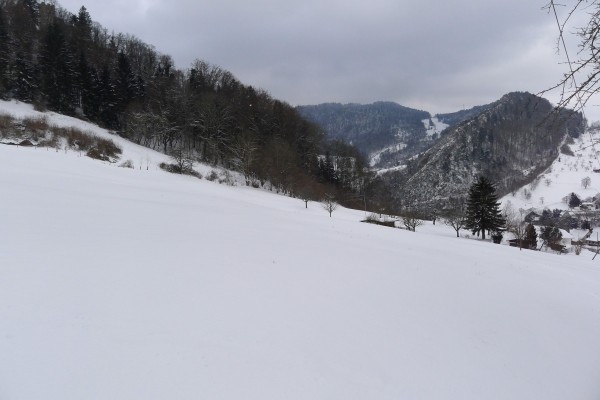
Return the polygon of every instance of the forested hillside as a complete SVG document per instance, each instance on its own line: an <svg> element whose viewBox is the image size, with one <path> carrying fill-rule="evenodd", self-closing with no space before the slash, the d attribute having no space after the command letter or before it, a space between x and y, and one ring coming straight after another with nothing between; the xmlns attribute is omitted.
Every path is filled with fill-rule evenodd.
<svg viewBox="0 0 600 400"><path fill-rule="evenodd" d="M442 122L450 126L456 125L464 121L474 117L483 112L492 106L494 104L485 104L487 105L476 106L469 109L457 111L457 112L441 114L436 114L436 117Z"/></svg>
<svg viewBox="0 0 600 400"><path fill-rule="evenodd" d="M392 102L377 102L370 104L350 104L330 103L301 106L297 108L302 115L323 127L329 137L353 144L368 156L373 166L382 167L388 167L404 161L427 148L432 142L433 138L429 135L423 121L430 120L431 116L429 112L408 108Z"/></svg>
<svg viewBox="0 0 600 400"><path fill-rule="evenodd" d="M427 151L409 163L405 169L399 172L387 174L385 178L394 189L397 204L415 208L448 207L450 200L463 198L474 179L481 174L495 184L500 195L504 195L530 182L553 162L558 156L561 145L567 137L577 137L584 131L585 122L581 114L570 110L557 110L546 100L528 93L514 92L504 96L499 100L486 107L484 111L446 130L439 141Z"/></svg>
<svg viewBox="0 0 600 400"><path fill-rule="evenodd" d="M39 2L35 0L0 0L0 98L31 102L40 110L46 109L92 121L140 144L167 153L183 149L197 160L241 171L247 176L248 184L259 186L269 182L271 187L280 192L317 198L327 192L335 194L338 199L348 205L355 204L367 185L378 185L373 175L367 175L362 157L352 146L325 141L320 128L302 118L293 107L272 97L266 92L241 83L230 72L198 59L186 71L175 68L172 58L131 35L111 33L94 21L83 6L75 16L53 2Z"/></svg>

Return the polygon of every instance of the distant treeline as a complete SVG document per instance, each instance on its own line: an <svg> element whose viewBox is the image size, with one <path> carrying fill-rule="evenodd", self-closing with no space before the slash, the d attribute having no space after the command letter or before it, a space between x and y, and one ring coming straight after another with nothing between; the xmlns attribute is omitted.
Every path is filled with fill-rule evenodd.
<svg viewBox="0 0 600 400"><path fill-rule="evenodd" d="M35 0L0 0L0 98L32 102L39 109L46 109L92 121L138 143L168 153L184 149L201 161L243 171L249 185L265 185L291 195L304 195L316 199L327 193L335 194L345 205L362 207L367 193L369 208L383 208L387 192L378 179L368 171L363 156L351 145L327 142L320 128L304 119L288 104L274 99L266 92L241 83L229 72L198 59L186 70L176 69L170 56L157 52L155 48L130 35L111 33L94 21L83 6L75 16L54 2L39 2Z"/></svg>

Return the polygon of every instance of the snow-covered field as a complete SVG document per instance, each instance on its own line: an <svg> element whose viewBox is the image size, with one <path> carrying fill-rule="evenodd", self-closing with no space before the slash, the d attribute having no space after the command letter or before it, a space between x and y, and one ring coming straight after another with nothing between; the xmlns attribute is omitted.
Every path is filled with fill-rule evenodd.
<svg viewBox="0 0 600 400"><path fill-rule="evenodd" d="M569 208L567 202L562 200L573 192L583 199L594 196L600 193L600 173L595 173L594 169L600 170L600 130L586 133L574 141L569 147L572 151L573 155L560 154L553 164L531 184L526 186L513 194L509 194L502 199L503 203L510 201L516 208L557 209L565 210ZM584 177L590 177L591 184L585 188L581 185Z"/></svg>
<svg viewBox="0 0 600 400"><path fill-rule="evenodd" d="M426 119L422 120L422 121L427 131L427 136L430 137L440 133L450 125L447 124L442 122L436 117L431 117L431 119Z"/></svg>
<svg viewBox="0 0 600 400"><path fill-rule="evenodd" d="M369 159L370 166L374 166L375 165L381 161L381 156L387 153L396 152L398 152L406 148L408 146L404 143L399 143L389 146L377 151L370 154Z"/></svg>
<svg viewBox="0 0 600 400"><path fill-rule="evenodd" d="M69 152L0 145L0 398L4 400L57 399L327 399L543 399L598 400L600 396L600 261L581 257L565 257L456 238L449 227L426 225L415 233L358 222L365 213L339 208L331 217L315 202L305 209L302 201L240 186L232 187L184 176L171 175L154 167L162 155L124 143L126 157L154 160L149 170L120 168Z"/></svg>

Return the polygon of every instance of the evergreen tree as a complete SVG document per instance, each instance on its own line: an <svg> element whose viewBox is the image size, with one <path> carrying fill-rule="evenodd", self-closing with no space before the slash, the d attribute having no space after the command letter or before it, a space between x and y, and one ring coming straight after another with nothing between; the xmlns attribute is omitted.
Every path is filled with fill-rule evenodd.
<svg viewBox="0 0 600 400"><path fill-rule="evenodd" d="M129 60L126 54L120 51L117 56L117 62L115 74L115 87L116 103L117 109L121 112L125 111L131 100L135 98L137 94L136 86L137 86L136 78L132 71Z"/></svg>
<svg viewBox="0 0 600 400"><path fill-rule="evenodd" d="M472 184L469 190L467 205L467 219L466 228L470 229L473 234L482 234L482 239L485 239L485 232L500 232L504 229L505 221L500 212L500 204L497 199L495 188L485 177L480 176L477 181Z"/></svg>
<svg viewBox="0 0 600 400"><path fill-rule="evenodd" d="M2 7L0 7L0 98L6 98L6 93L9 88L9 74L10 56L9 37L7 28L6 24L5 13Z"/></svg>
<svg viewBox="0 0 600 400"><path fill-rule="evenodd" d="M331 154L329 150L327 150L324 158L319 159L319 174L323 183L335 183L337 180L336 172L334 166Z"/></svg>
<svg viewBox="0 0 600 400"><path fill-rule="evenodd" d="M581 224L581 229L591 230L591 225L589 220L583 220Z"/></svg>
<svg viewBox="0 0 600 400"><path fill-rule="evenodd" d="M581 201L579 197L574 193L571 193L570 198L568 204L569 208L573 208L577 207L581 205Z"/></svg>
<svg viewBox="0 0 600 400"><path fill-rule="evenodd" d="M88 47L91 41L92 29L92 20L86 8L82 6L79 11L78 15L75 18L74 24L75 30L75 36L79 50L87 52L88 51Z"/></svg>
<svg viewBox="0 0 600 400"><path fill-rule="evenodd" d="M94 97L92 72L85 55L83 51L81 51L79 57L77 69L78 83L77 87L78 99L78 105L82 110L83 114L89 117L92 116L93 112L87 103L90 98Z"/></svg>
<svg viewBox="0 0 600 400"><path fill-rule="evenodd" d="M36 69L22 52L17 52L14 62L11 68L10 81L10 85L13 97L18 100L26 102L31 102L34 98L34 92L37 87L37 82Z"/></svg>
<svg viewBox="0 0 600 400"><path fill-rule="evenodd" d="M540 216L539 223L545 225L551 224L551 223L553 220L553 213L549 209L545 209L542 211L542 215Z"/></svg>
<svg viewBox="0 0 600 400"><path fill-rule="evenodd" d="M523 247L530 249L536 249L537 247L537 233L534 225L530 223L531 224L528 224L525 230L525 235L523 241Z"/></svg>
<svg viewBox="0 0 600 400"><path fill-rule="evenodd" d="M18 0L11 4L5 4L9 15L10 26L14 47L13 51L21 54L21 60L27 64L27 69L34 70L33 65L36 54L36 48L39 43L39 6L35 0Z"/></svg>
<svg viewBox="0 0 600 400"><path fill-rule="evenodd" d="M541 231L540 237L546 246L553 248L561 242L562 238L562 234L557 226L545 226Z"/></svg>
<svg viewBox="0 0 600 400"><path fill-rule="evenodd" d="M98 83L99 107L99 117L102 124L108 128L113 129L118 127L118 118L116 106L116 96L109 69L106 65L104 65Z"/></svg>
<svg viewBox="0 0 600 400"><path fill-rule="evenodd" d="M41 88L49 108L58 112L68 114L72 114L76 105L74 84L77 80L73 62L73 58L67 43L61 26L57 22L50 24L44 39L43 48L41 58Z"/></svg>
<svg viewBox="0 0 600 400"><path fill-rule="evenodd" d="M39 25L40 10L40 6L39 5L38 0L21 0L21 2L26 9L30 13L32 21L36 26Z"/></svg>
<svg viewBox="0 0 600 400"><path fill-rule="evenodd" d="M552 216L553 220L558 220L560 217L562 213L562 210L558 209L554 209L552 212Z"/></svg>

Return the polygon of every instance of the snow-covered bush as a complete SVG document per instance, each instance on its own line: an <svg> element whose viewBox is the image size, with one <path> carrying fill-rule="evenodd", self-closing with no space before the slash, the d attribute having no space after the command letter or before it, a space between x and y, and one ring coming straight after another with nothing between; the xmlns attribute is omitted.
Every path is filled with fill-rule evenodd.
<svg viewBox="0 0 600 400"><path fill-rule="evenodd" d="M134 169L134 162L133 164L132 160L127 160L125 161L119 165L119 167L126 168Z"/></svg>

